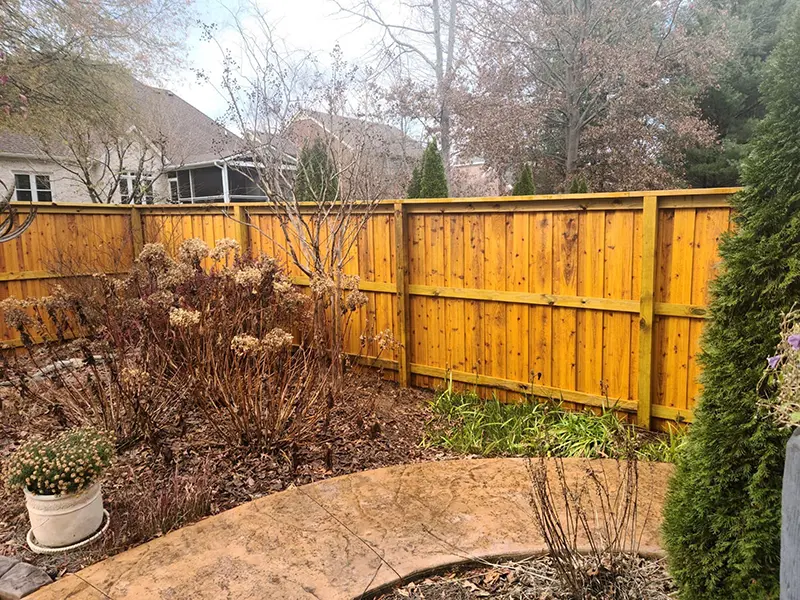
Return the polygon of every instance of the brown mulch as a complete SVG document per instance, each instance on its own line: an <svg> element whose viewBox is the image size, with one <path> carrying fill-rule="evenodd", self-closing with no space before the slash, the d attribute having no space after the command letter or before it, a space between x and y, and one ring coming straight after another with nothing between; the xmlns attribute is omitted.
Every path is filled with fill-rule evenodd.
<svg viewBox="0 0 800 600"><path fill-rule="evenodd" d="M168 441L168 460L155 454L146 446L138 445L121 453L104 479L103 490L106 507L112 515L110 529L100 545L67 555L41 556L30 553L24 541L29 526L22 493L0 488L0 555L11 555L43 567L54 577L63 575L209 515L215 514L243 503L287 488L354 472L401 464L444 459L454 457L439 449L422 448L420 444L429 412L425 404L432 398L432 392L400 388L371 374L352 376L346 396L349 400L334 408L328 430L309 443L273 454L249 453L215 443L200 419L190 423L185 435ZM0 463L20 444L33 435L49 436L61 429L56 418L40 407L27 405L8 388L0 388Z"/></svg>
<svg viewBox="0 0 800 600"><path fill-rule="evenodd" d="M497 564L489 564L474 568L466 568L402 585L382 594L375 596L373 600L481 600L487 598L499 600L670 600L676 597L674 584L666 570L666 566L663 560L633 558L628 571L620 576L618 584L610 585L607 593L586 595L578 597L564 589L551 559L547 557L537 557L522 561L510 561ZM625 585L631 579L637 580L633 585Z"/></svg>

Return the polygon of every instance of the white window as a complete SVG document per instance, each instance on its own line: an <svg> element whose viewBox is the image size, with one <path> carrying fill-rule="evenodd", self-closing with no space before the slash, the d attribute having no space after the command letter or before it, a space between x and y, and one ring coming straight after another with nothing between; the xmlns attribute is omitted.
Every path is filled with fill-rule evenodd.
<svg viewBox="0 0 800 600"><path fill-rule="evenodd" d="M119 185L121 203L126 204L132 203L151 204L154 202L153 189L153 180L152 175L147 173L124 172L120 174Z"/></svg>
<svg viewBox="0 0 800 600"><path fill-rule="evenodd" d="M178 177L176 172L170 172L168 175L168 180L170 191L170 201L173 203L177 203L180 201L179 186Z"/></svg>
<svg viewBox="0 0 800 600"><path fill-rule="evenodd" d="M15 200L28 202L32 201L37 202L52 202L52 195L50 177L49 175L31 174L15 174Z"/></svg>

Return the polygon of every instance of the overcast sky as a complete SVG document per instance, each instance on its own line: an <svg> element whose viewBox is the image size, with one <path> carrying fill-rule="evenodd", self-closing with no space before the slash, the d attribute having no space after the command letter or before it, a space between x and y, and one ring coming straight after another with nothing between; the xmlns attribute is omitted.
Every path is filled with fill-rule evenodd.
<svg viewBox="0 0 800 600"><path fill-rule="evenodd" d="M357 64L363 60L377 32L369 27L358 27L358 21L339 15L337 6L333 0L259 0L259 7L267 9L279 35L293 47L318 53L323 64L338 42L346 61ZM165 82L166 87L211 117L219 118L225 110L225 103L210 85L199 83L192 69L201 69L207 73L212 81L220 81L220 61L219 50L213 43L200 41L200 27L194 27L189 39L188 66L169 81ZM217 24L221 32L220 39L235 40L231 27L231 11L236 11L238 0L198 0L196 4L198 18L204 22ZM388 5L392 5L392 0L380 0Z"/></svg>

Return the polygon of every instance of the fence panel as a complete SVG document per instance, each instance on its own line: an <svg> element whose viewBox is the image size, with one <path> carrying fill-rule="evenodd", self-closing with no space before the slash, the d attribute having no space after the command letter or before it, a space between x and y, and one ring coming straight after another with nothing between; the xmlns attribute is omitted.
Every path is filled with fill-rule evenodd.
<svg viewBox="0 0 800 600"><path fill-rule="evenodd" d="M85 207L67 209L54 206L43 206L29 229L16 239L0 245L0 300L10 297L21 298L35 298L50 294L54 283L59 283L66 275L74 281L97 272L115 273L128 271L132 262L132 245L130 211L116 208ZM15 346L19 345L19 332L9 330L0 319L0 341Z"/></svg>
<svg viewBox="0 0 800 600"><path fill-rule="evenodd" d="M561 399L571 407L612 405L637 417L641 425L665 427L666 421L690 421L699 389L697 355L720 236L730 228L729 189L504 198L405 200L381 203L358 236L348 256L344 272L358 276L369 303L353 319L347 342L348 351L414 385L436 387L450 377L459 384L512 402L521 394ZM134 253L143 243L160 241L173 253L182 240L197 236L211 246L221 237L237 238L249 252L277 257L299 285L308 285L308 278L289 255L304 256L297 240L287 241L277 218L265 204L124 207L46 206L23 237L0 247L0 298L45 296L59 276L128 270ZM381 349L374 335L389 329L404 347ZM0 327L0 338L15 343L15 334Z"/></svg>

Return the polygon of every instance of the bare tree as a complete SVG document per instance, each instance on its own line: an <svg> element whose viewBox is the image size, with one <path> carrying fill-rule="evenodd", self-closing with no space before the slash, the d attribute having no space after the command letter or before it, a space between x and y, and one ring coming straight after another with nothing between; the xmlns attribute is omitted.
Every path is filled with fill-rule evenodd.
<svg viewBox="0 0 800 600"><path fill-rule="evenodd" d="M674 184L685 146L712 143L715 137L711 127L700 119L695 99L696 90L713 81L713 66L726 51L724 31L714 41L692 32L700 9L681 0L654 2L647 0L473 0L469 13L471 77L458 108L471 147L501 169L530 160L558 174L554 184L563 190L578 173L587 177L594 188L626 189Z"/></svg>
<svg viewBox="0 0 800 600"><path fill-rule="evenodd" d="M458 32L463 8L461 0L400 0L397 15L390 16L373 0L359 0L353 4L342 0L334 0L342 12L358 19L363 23L379 27L382 33L377 42L377 48L394 67L391 71L396 75L389 86L387 97L396 117L417 119L426 127L428 135L438 135L448 177L450 161L455 150L453 128L453 92L459 66Z"/></svg>
<svg viewBox="0 0 800 600"><path fill-rule="evenodd" d="M50 0L10 0L0 4L0 125L23 113L28 118L38 118L51 108L71 106L73 110L87 116L106 109L108 97L102 93L108 82L97 66L108 63L123 65L139 74L156 75L179 64L192 5L184 0L90 0L83 2L61 2Z"/></svg>
<svg viewBox="0 0 800 600"><path fill-rule="evenodd" d="M47 157L66 172L67 176L84 187L92 203L105 204L120 202L132 204L154 203L155 199L155 182L164 177L167 160L164 140L149 140L132 125L124 129L103 130L91 124L68 118L60 127L56 141L42 140L40 148Z"/></svg>
<svg viewBox="0 0 800 600"><path fill-rule="evenodd" d="M309 279L314 306L313 345L317 353L331 361L334 395L342 390L346 338L351 316L368 300L358 289L359 279L345 274L345 266L352 257L360 235L378 203L377 196L364 195L368 190L362 185L369 162L362 160L363 148L334 134L334 122L319 131L318 143L328 158L322 169L298 168L297 160L298 148L284 135L294 117L310 109L319 109L331 119L348 111L359 112L351 104L361 96L352 89L358 70L348 65L335 55L332 66L326 74L322 72L314 55L293 50L277 36L267 13L253 5L246 14L234 15L239 45L236 51L240 61L233 60L233 52L217 43L223 53L224 75L218 89L228 101L227 117L234 128L245 133L241 155L230 166L255 180L266 196L266 201L280 228L280 233L265 231L248 219L248 224L253 230L266 237ZM215 31L208 30L209 37L215 40ZM300 186L297 176L306 178Z"/></svg>

